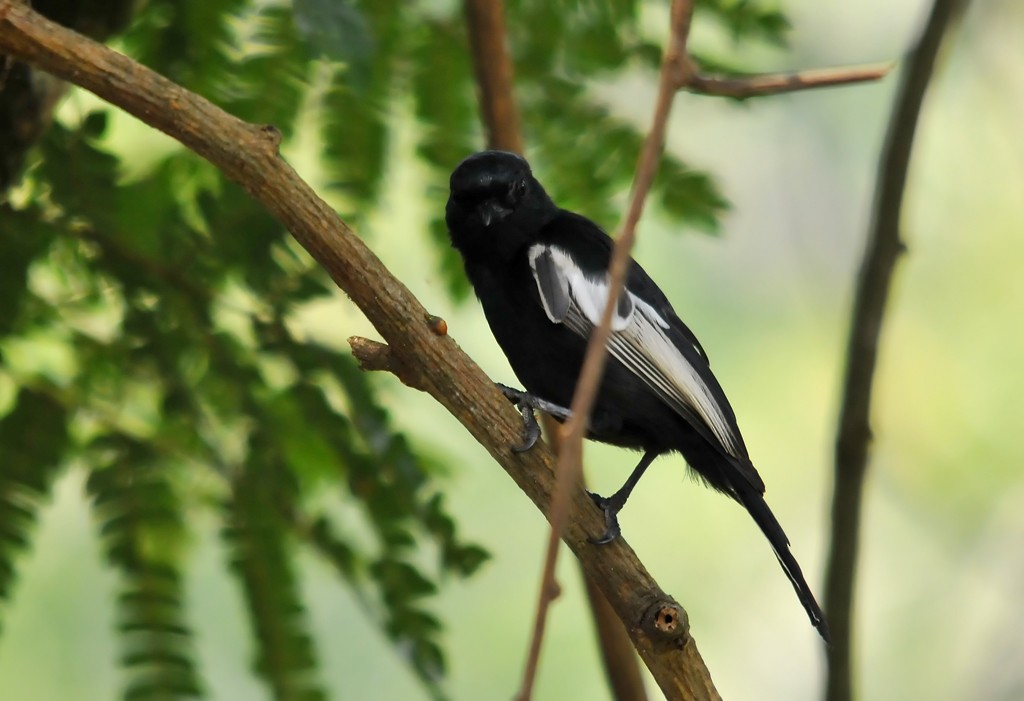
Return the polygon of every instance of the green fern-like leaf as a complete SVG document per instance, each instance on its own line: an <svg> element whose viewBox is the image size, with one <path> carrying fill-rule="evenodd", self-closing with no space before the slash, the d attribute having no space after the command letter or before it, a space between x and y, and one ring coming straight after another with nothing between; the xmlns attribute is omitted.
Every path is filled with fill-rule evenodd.
<svg viewBox="0 0 1024 701"><path fill-rule="evenodd" d="M275 3L255 3L250 0L213 0L196 3L152 0L138 16L125 38L128 51L142 63L156 67L168 77L218 104L239 117L253 122L274 124L286 136L290 135L306 88L310 61L295 28L290 7Z"/></svg>
<svg viewBox="0 0 1024 701"><path fill-rule="evenodd" d="M481 134L472 85L472 70L469 61L464 28L461 23L449 20L427 21L411 33L411 82L415 113L420 123L421 131L417 148L419 154L427 163L447 173L452 165L472 151Z"/></svg>
<svg viewBox="0 0 1024 701"><path fill-rule="evenodd" d="M372 84L374 88L364 94L359 93L349 82L341 70L336 70L322 99L320 108L324 118L322 137L324 145L323 160L331 179L331 187L345 194L351 201L351 212L348 217L358 226L360 219L358 212L376 202L381 186L390 136L388 123L390 107L389 86L375 80Z"/></svg>
<svg viewBox="0 0 1024 701"><path fill-rule="evenodd" d="M412 11L407 5L396 0L354 2L353 6L364 20L375 47L374 58L367 75L353 77L350 70L344 67L335 70L320 101L319 110L322 116L323 165L331 178L331 185L349 198L350 210L343 214L359 227L361 212L377 203L383 179L388 147L390 142L390 117L393 99L399 89L400 70L406 60Z"/></svg>
<svg viewBox="0 0 1024 701"><path fill-rule="evenodd" d="M272 458L273 448L257 436L250 447L250 460L233 483L231 494L225 506L225 538L231 553L231 567L238 578L244 592L257 645L256 672L266 683L277 701L321 701L326 696L315 680L317 660L313 639L309 631L289 548L288 525L282 514L290 513L295 484Z"/></svg>
<svg viewBox="0 0 1024 701"><path fill-rule="evenodd" d="M617 73L627 66L629 59L643 55L640 48L648 46L639 29L639 15L642 3L637 0L615 0L597 3L586 0L563 0L559 2L545 2L541 0L522 0L509 3L509 34L520 88L529 85L540 75L551 75L575 80L592 79L603 74Z"/></svg>
<svg viewBox="0 0 1024 701"><path fill-rule="evenodd" d="M358 7L347 0L293 0L293 12L296 27L308 45L310 54L314 56L324 56L345 65L348 78L360 91L367 87L375 49L373 36L368 24Z"/></svg>
<svg viewBox="0 0 1024 701"><path fill-rule="evenodd" d="M0 419L0 532L0 601L8 597L16 574L15 561L17 554L28 546L40 506L49 494L69 444L67 431L68 413L61 404L42 392L22 387L10 412Z"/></svg>
<svg viewBox="0 0 1024 701"><path fill-rule="evenodd" d="M706 14L716 19L729 30L735 41L746 40L761 40L780 47L786 45L786 36L791 26L784 13L776 7L769 4L747 0L698 0L696 7L701 14Z"/></svg>
<svg viewBox="0 0 1024 701"><path fill-rule="evenodd" d="M231 79L220 84L218 92L215 96L230 113L255 123L275 125L286 138L292 135L296 118L300 111L309 82L312 66L304 44L295 26L290 6L267 5L262 7L248 20L252 27L251 32L236 39L238 45L233 55Z"/></svg>
<svg viewBox="0 0 1024 701"><path fill-rule="evenodd" d="M529 133L543 169L551 169L551 175L542 174L542 178L555 200L563 206L583 213L608 227L616 226L625 203L624 196L632 179L637 157L642 146L643 136L637 129L611 114L607 108L587 98L582 88L566 80L547 78L548 89L524 101L524 113L529 116ZM718 218L728 204L709 175L692 170L671 154L664 154L652 191L672 218L705 231L715 232ZM578 134L578 124L588 124L585 134ZM592 153L601 153L600 163L594 163ZM575 144L573 148L565 148L567 143Z"/></svg>
<svg viewBox="0 0 1024 701"><path fill-rule="evenodd" d="M123 40L129 52L145 65L156 67L170 79L202 95L211 96L216 92L216 87L230 75L231 62L230 53L234 40L232 22L238 19L250 4L250 0L210 0L197 3L172 0L149 0L137 15Z"/></svg>
<svg viewBox="0 0 1024 701"><path fill-rule="evenodd" d="M433 168L436 180L443 183L454 164L476 149L481 140L475 100L464 30L461 23L450 20L426 21L412 36L411 80L415 111L420 127L417 151L423 160ZM441 206L436 206L427 229L439 255L441 276L453 298L464 299L470 290L457 253L451 248ZM434 200L441 205L447 196L446 190L438 186L434 192Z"/></svg>
<svg viewBox="0 0 1024 701"><path fill-rule="evenodd" d="M432 467L391 424L389 414L377 399L369 377L350 358L312 343L297 343L281 324L256 325L265 350L290 358L302 378L287 390L287 395L301 406L303 427L298 435L314 432L331 447L350 492L364 508L366 520L378 543L376 552L360 550L338 536L330 519L320 516L309 525L296 518L292 523L315 550L332 562L370 614L384 628L434 698L445 697L440 683L445 664L440 644L440 625L426 607L426 600L436 589L437 575L429 574L415 562L417 553L433 538L440 554L438 565L440 575L468 576L489 557L481 547L461 541L451 518L445 511L442 498L429 487ZM280 450L300 483L306 480L311 468L295 462L296 453L281 446ZM344 391L346 412L341 415L324 394L327 387ZM294 426L295 417L285 418L287 426ZM437 625L420 624L425 620L434 621Z"/></svg>
<svg viewBox="0 0 1024 701"><path fill-rule="evenodd" d="M663 157L659 167L655 192L659 202L666 213L675 219L707 233L719 233L719 217L730 205L719 190L713 178L707 173L691 169L678 159L671 157Z"/></svg>
<svg viewBox="0 0 1024 701"><path fill-rule="evenodd" d="M91 470L87 482L107 558L120 573L122 582L118 603L118 630L121 637L122 661L127 677L124 698L130 701L197 698L201 696L201 687L194 663L191 633L185 619L185 607L178 555L184 533L181 503L171 486L166 465L158 461L152 447L125 435L109 434L94 441L92 447L99 465Z"/></svg>
<svg viewBox="0 0 1024 701"><path fill-rule="evenodd" d="M122 637L123 652L121 662L131 676L123 696L128 701L198 698L202 696L193 658L190 629L183 623L184 614L183 587L180 574L175 567L151 563L129 577L118 599L119 619L118 629Z"/></svg>
<svg viewBox="0 0 1024 701"><path fill-rule="evenodd" d="M0 208L0 228L4 233L0 237L0 259L3 263L3 272L0 276L0 297L3 301L3 307L0 311L0 339L15 329L22 301L27 291L29 266L37 259L42 256L59 233L59 229L41 219L39 207L32 207L19 211L4 203Z"/></svg>

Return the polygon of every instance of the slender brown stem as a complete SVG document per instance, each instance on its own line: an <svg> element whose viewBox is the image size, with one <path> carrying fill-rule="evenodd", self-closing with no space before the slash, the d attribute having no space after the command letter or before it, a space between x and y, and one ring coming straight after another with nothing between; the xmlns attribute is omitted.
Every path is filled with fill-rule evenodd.
<svg viewBox="0 0 1024 701"><path fill-rule="evenodd" d="M614 701L649 701L635 650L626 630L598 586L581 570L605 672ZM560 451L559 422L545 414L542 418L545 435L557 455ZM578 488L586 490L585 479L582 474Z"/></svg>
<svg viewBox="0 0 1024 701"><path fill-rule="evenodd" d="M916 126L941 42L956 13L966 5L966 0L936 0L920 40L907 59L880 161L871 228L855 294L835 452L835 481L832 509L831 547L826 568L825 609L833 637L828 653L828 670L825 698L829 701L849 701L852 697L852 641L853 599L863 488L871 436L869 421L871 396L882 324L896 262L905 245L900 240L901 212Z"/></svg>
<svg viewBox="0 0 1024 701"><path fill-rule="evenodd" d="M488 147L523 154L523 144L518 110L513 91L514 77L513 64L509 53L505 29L504 4L501 0L465 0L464 8L481 112L487 133Z"/></svg>
<svg viewBox="0 0 1024 701"><path fill-rule="evenodd" d="M580 375L570 407L572 416L562 425L556 480L549 517L551 525L535 622L535 635L532 641L518 701L530 701L547 612L556 592L555 575L559 542L567 520L569 495L573 485L579 482L582 472L582 441L607 357L606 350L616 300L622 291L637 224L657 169L658 160L663 149L668 118L677 86L685 80L684 73L690 65L686 60L686 46L693 9L692 0L673 0L671 12L671 31L661 70L658 96L651 128L645 140L638 164L627 215L613 251L609 267L609 297L597 327L591 334Z"/></svg>
<svg viewBox="0 0 1024 701"><path fill-rule="evenodd" d="M892 64L867 66L812 69L784 73L726 76L694 73L686 83L682 84L682 88L692 92L706 95L732 97L738 99L772 95L809 89L844 85L879 80L888 74L892 68Z"/></svg>
<svg viewBox="0 0 1024 701"><path fill-rule="evenodd" d="M615 701L647 701L648 697L639 665L636 660L635 651L622 624L595 583L584 574L584 580L586 591L597 633L602 661L612 694Z"/></svg>
<svg viewBox="0 0 1024 701"><path fill-rule="evenodd" d="M503 3L499 0L465 0L464 8L472 54L481 115L486 131L488 148L523 153L524 145L513 88L514 68L507 47ZM616 701L646 701L646 695L636 655L626 631L603 596L584 574L584 580L606 671ZM536 617L524 669L524 680L535 678L545 619ZM560 451L558 444L557 424L548 416L543 416L546 432L557 455ZM541 584L544 592L558 591L557 582L552 581Z"/></svg>

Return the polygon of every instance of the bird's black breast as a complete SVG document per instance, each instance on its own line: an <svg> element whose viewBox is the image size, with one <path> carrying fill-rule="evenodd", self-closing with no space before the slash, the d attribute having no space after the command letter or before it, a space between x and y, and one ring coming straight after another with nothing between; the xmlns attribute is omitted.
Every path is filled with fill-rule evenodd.
<svg viewBox="0 0 1024 701"><path fill-rule="evenodd" d="M559 324L552 323L545 314L529 266L525 249L514 261L512 265L501 268L467 266L467 272L479 297L491 330L517 376L527 391L566 407L571 401L575 377L579 370L585 348L584 343L568 329Z"/></svg>

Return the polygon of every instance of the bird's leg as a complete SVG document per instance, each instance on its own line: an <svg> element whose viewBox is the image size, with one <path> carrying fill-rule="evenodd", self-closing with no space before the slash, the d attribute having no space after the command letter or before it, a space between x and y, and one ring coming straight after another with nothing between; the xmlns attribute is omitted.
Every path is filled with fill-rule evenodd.
<svg viewBox="0 0 1024 701"><path fill-rule="evenodd" d="M512 447L513 452L525 452L532 448L540 437L541 430L535 416L535 410L539 410L561 419L567 419L571 412L565 408L530 394L527 392L509 387L500 383L495 383L509 401L516 405L523 417L523 444Z"/></svg>
<svg viewBox="0 0 1024 701"><path fill-rule="evenodd" d="M617 538L621 532L616 516L625 504L630 494L643 474L653 461L660 453L656 451L648 451L643 456L631 474L621 488L610 497L605 498L592 492L588 492L592 500L603 512L606 530L600 538L590 540L592 544L599 545L609 543Z"/></svg>

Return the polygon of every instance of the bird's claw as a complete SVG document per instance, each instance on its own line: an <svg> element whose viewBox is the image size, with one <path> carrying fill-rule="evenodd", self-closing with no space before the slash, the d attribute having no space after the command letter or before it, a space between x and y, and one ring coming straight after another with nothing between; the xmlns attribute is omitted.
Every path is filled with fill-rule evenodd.
<svg viewBox="0 0 1024 701"><path fill-rule="evenodd" d="M514 453L521 453L530 450L537 442L541 434L541 430L534 411L541 410L563 419L570 415L568 410L534 396L526 392L509 387L500 383L496 383L497 387L502 391L505 397L517 407L523 418L523 442L511 448Z"/></svg>
<svg viewBox="0 0 1024 701"><path fill-rule="evenodd" d="M533 407L526 403L517 403L517 407L522 415L523 419L523 442L518 445L513 445L510 449L515 453L521 453L529 451L537 442L541 434L541 430L536 418Z"/></svg>
<svg viewBox="0 0 1024 701"><path fill-rule="evenodd" d="M603 497L593 492L588 491L587 493L596 506L601 510L604 518L605 526L605 531L600 537L588 539L591 544L598 545L608 544L618 538L621 534L621 530L617 519L617 513L621 509L621 505L616 505L611 499Z"/></svg>

